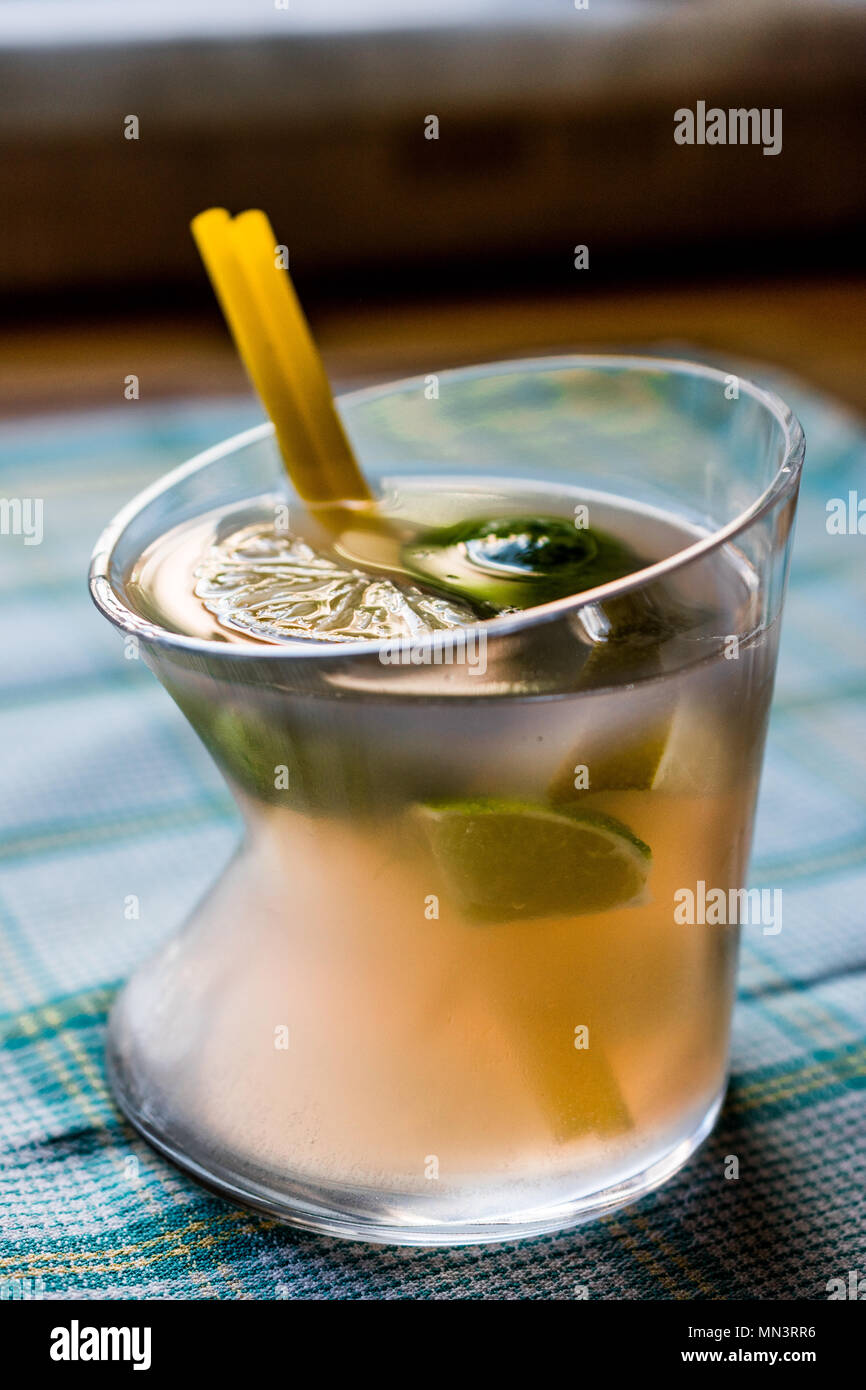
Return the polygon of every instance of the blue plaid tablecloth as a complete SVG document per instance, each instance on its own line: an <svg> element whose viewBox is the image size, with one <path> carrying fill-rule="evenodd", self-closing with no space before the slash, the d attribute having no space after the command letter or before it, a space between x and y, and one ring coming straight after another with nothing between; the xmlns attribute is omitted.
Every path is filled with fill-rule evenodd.
<svg viewBox="0 0 866 1390"><path fill-rule="evenodd" d="M751 882L784 889L784 928L776 938L746 929L734 1034L732 1083L721 1121L710 1141L672 1183L628 1210L566 1234L503 1246L440 1251L362 1246L302 1235L210 1196L151 1151L116 1113L106 1087L102 1053L106 1012L116 986L158 942L172 933L231 856L241 827L229 795L189 727L141 662L124 660L121 640L91 607L84 582L91 544L116 509L160 473L259 418L249 401L185 402L0 425L0 497L44 499L44 538L39 546L0 534L0 1181L0 1298L572 1298L580 1287L590 1299L825 1299L828 1281L866 1270L863 1218L866 967L866 536L827 534L826 500L866 494L866 433L849 414L801 386L757 373L793 403L807 431L808 454L777 689L761 794ZM127 921L124 902L132 892L140 899L140 919ZM725 1155L739 1156L739 1179L724 1178Z"/></svg>

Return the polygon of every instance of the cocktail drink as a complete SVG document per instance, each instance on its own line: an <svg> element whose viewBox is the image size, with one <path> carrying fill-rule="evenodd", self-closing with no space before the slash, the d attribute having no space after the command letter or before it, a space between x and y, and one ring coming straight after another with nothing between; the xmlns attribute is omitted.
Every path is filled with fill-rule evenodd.
<svg viewBox="0 0 866 1390"><path fill-rule="evenodd" d="M247 833L236 858L182 932L132 978L113 1012L109 1054L115 1090L130 1119L164 1151L225 1193L311 1229L402 1243L472 1243L559 1228L637 1197L676 1171L711 1128L724 1094L737 953L737 919L687 920L682 894L744 888L802 451L798 424L778 399L707 368L647 359L568 358L442 373L433 401L420 380L345 397L342 415L400 545L361 564L290 490L267 426L209 452L133 503L103 536L93 561L92 592L105 614L131 635L216 760L243 811Z"/></svg>

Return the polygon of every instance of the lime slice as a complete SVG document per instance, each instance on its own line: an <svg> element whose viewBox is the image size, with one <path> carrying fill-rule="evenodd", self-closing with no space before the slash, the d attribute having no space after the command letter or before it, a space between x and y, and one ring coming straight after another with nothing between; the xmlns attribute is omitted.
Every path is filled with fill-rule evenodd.
<svg viewBox="0 0 866 1390"><path fill-rule="evenodd" d="M640 902L651 864L651 850L622 823L601 813L566 814L537 805L489 799L420 805L416 812L445 881L466 914L482 921L505 921L520 918L596 913Z"/></svg>

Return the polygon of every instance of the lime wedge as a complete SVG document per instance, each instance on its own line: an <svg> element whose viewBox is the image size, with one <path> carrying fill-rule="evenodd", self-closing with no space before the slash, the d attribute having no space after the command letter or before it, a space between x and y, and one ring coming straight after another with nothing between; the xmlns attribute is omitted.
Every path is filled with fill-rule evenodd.
<svg viewBox="0 0 866 1390"><path fill-rule="evenodd" d="M651 864L651 850L622 823L601 813L562 813L539 805L490 799L420 805L415 810L440 871L465 914L481 921L505 921L520 918L596 913L640 902Z"/></svg>

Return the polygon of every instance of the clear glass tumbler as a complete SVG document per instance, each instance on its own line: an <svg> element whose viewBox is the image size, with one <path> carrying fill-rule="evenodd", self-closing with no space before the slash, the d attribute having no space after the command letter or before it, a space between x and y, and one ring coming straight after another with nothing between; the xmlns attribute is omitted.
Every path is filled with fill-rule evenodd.
<svg viewBox="0 0 866 1390"><path fill-rule="evenodd" d="M220 507L296 505L267 424L207 451L135 499L105 531L92 558L91 591L102 613L129 635L214 756L243 811L247 833L234 860L179 934L137 971L112 1010L107 1056L114 1093L129 1119L160 1150L223 1195L317 1232L403 1244L454 1244L506 1239L563 1228L637 1198L674 1174L713 1127L724 1093L744 888L804 443L799 424L776 396L701 365L647 358L577 357L498 364L440 374L437 397L420 378L343 397L340 410L364 468L384 491L448 515L484 514L504 495L515 512L552 511L628 539L650 563L627 578L479 625L473 642L426 638L401 656L374 641L238 645L189 635L145 613L128 583L133 562L168 529ZM713 889L732 907L721 917L703 911Z"/></svg>

